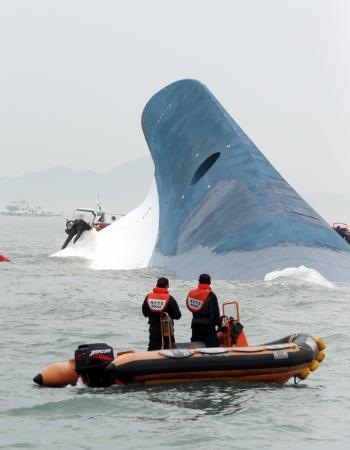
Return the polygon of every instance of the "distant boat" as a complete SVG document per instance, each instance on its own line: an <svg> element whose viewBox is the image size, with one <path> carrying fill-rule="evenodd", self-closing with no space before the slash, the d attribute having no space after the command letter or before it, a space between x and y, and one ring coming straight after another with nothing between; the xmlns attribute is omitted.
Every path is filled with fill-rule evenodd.
<svg viewBox="0 0 350 450"><path fill-rule="evenodd" d="M348 225L344 223L333 223L332 227L349 245L350 243L350 231Z"/></svg>
<svg viewBox="0 0 350 450"><path fill-rule="evenodd" d="M43 217L61 217L63 213L56 213L49 211L43 210L41 206L37 206L33 207L29 205L29 203L25 200L14 200L9 203L6 207L6 211L0 212L0 214L8 216L20 216Z"/></svg>

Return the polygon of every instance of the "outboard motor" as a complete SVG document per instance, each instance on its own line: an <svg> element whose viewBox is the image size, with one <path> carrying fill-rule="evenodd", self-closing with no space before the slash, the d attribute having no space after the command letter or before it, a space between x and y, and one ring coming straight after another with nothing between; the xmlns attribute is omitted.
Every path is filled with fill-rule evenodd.
<svg viewBox="0 0 350 450"><path fill-rule="evenodd" d="M82 377L84 383L91 387L103 387L110 386L113 382L108 374L105 370L110 363L114 360L114 353L112 347L104 343L96 343L94 344L88 344L80 345L75 352L75 369L77 374Z"/></svg>

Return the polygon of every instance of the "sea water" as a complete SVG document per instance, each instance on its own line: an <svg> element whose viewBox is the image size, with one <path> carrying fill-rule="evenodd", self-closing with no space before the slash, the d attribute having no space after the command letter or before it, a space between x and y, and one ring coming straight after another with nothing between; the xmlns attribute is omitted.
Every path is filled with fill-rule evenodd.
<svg viewBox="0 0 350 450"><path fill-rule="evenodd" d="M295 385L292 379L287 385L235 383L194 383L146 387L141 385L128 387L90 388L80 385L54 389L36 386L31 379L44 367L51 363L72 358L76 347L82 343L105 342L114 347L115 352L128 349L146 350L148 339L148 325L141 312L142 301L159 276L169 276L171 294L177 299L183 314L181 320L174 324L177 341L189 340L191 315L185 308L185 293L196 285L195 281L184 281L158 268L129 271L95 270L90 268L91 261L79 258L50 258L65 239L63 218L10 217L2 216L0 220L0 252L11 258L11 263L0 263L1 316L0 321L0 448L69 449L131 449L148 448L215 449L221 448L250 449L348 449L350 445L350 394L349 383L350 355L349 350L350 284L333 284L308 268L293 268L267 275L265 282L244 283L213 280L213 288L221 302L239 299L242 319L250 344L257 344L300 332L322 337L327 343L326 358L319 368L302 383Z"/></svg>

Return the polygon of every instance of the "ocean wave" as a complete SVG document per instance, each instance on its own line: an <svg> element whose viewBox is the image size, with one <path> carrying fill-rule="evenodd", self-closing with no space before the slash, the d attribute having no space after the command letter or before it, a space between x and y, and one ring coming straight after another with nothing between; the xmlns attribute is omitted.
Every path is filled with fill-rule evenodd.
<svg viewBox="0 0 350 450"><path fill-rule="evenodd" d="M272 281L281 280L300 281L314 284L322 286L329 288L334 288L334 284L329 281L318 272L312 268L308 268L302 265L298 267L289 267L282 270L276 270L265 275L264 281Z"/></svg>

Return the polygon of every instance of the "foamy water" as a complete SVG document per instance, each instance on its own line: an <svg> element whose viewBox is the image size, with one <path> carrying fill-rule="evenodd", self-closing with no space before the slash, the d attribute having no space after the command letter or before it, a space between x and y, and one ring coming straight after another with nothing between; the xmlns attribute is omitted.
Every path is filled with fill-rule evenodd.
<svg viewBox="0 0 350 450"><path fill-rule="evenodd" d="M334 284L329 281L318 272L312 268L308 268L302 265L298 267L289 267L281 270L277 270L269 273L265 275L264 280L265 281L285 280L296 281L294 280L310 283L329 288L334 288Z"/></svg>

